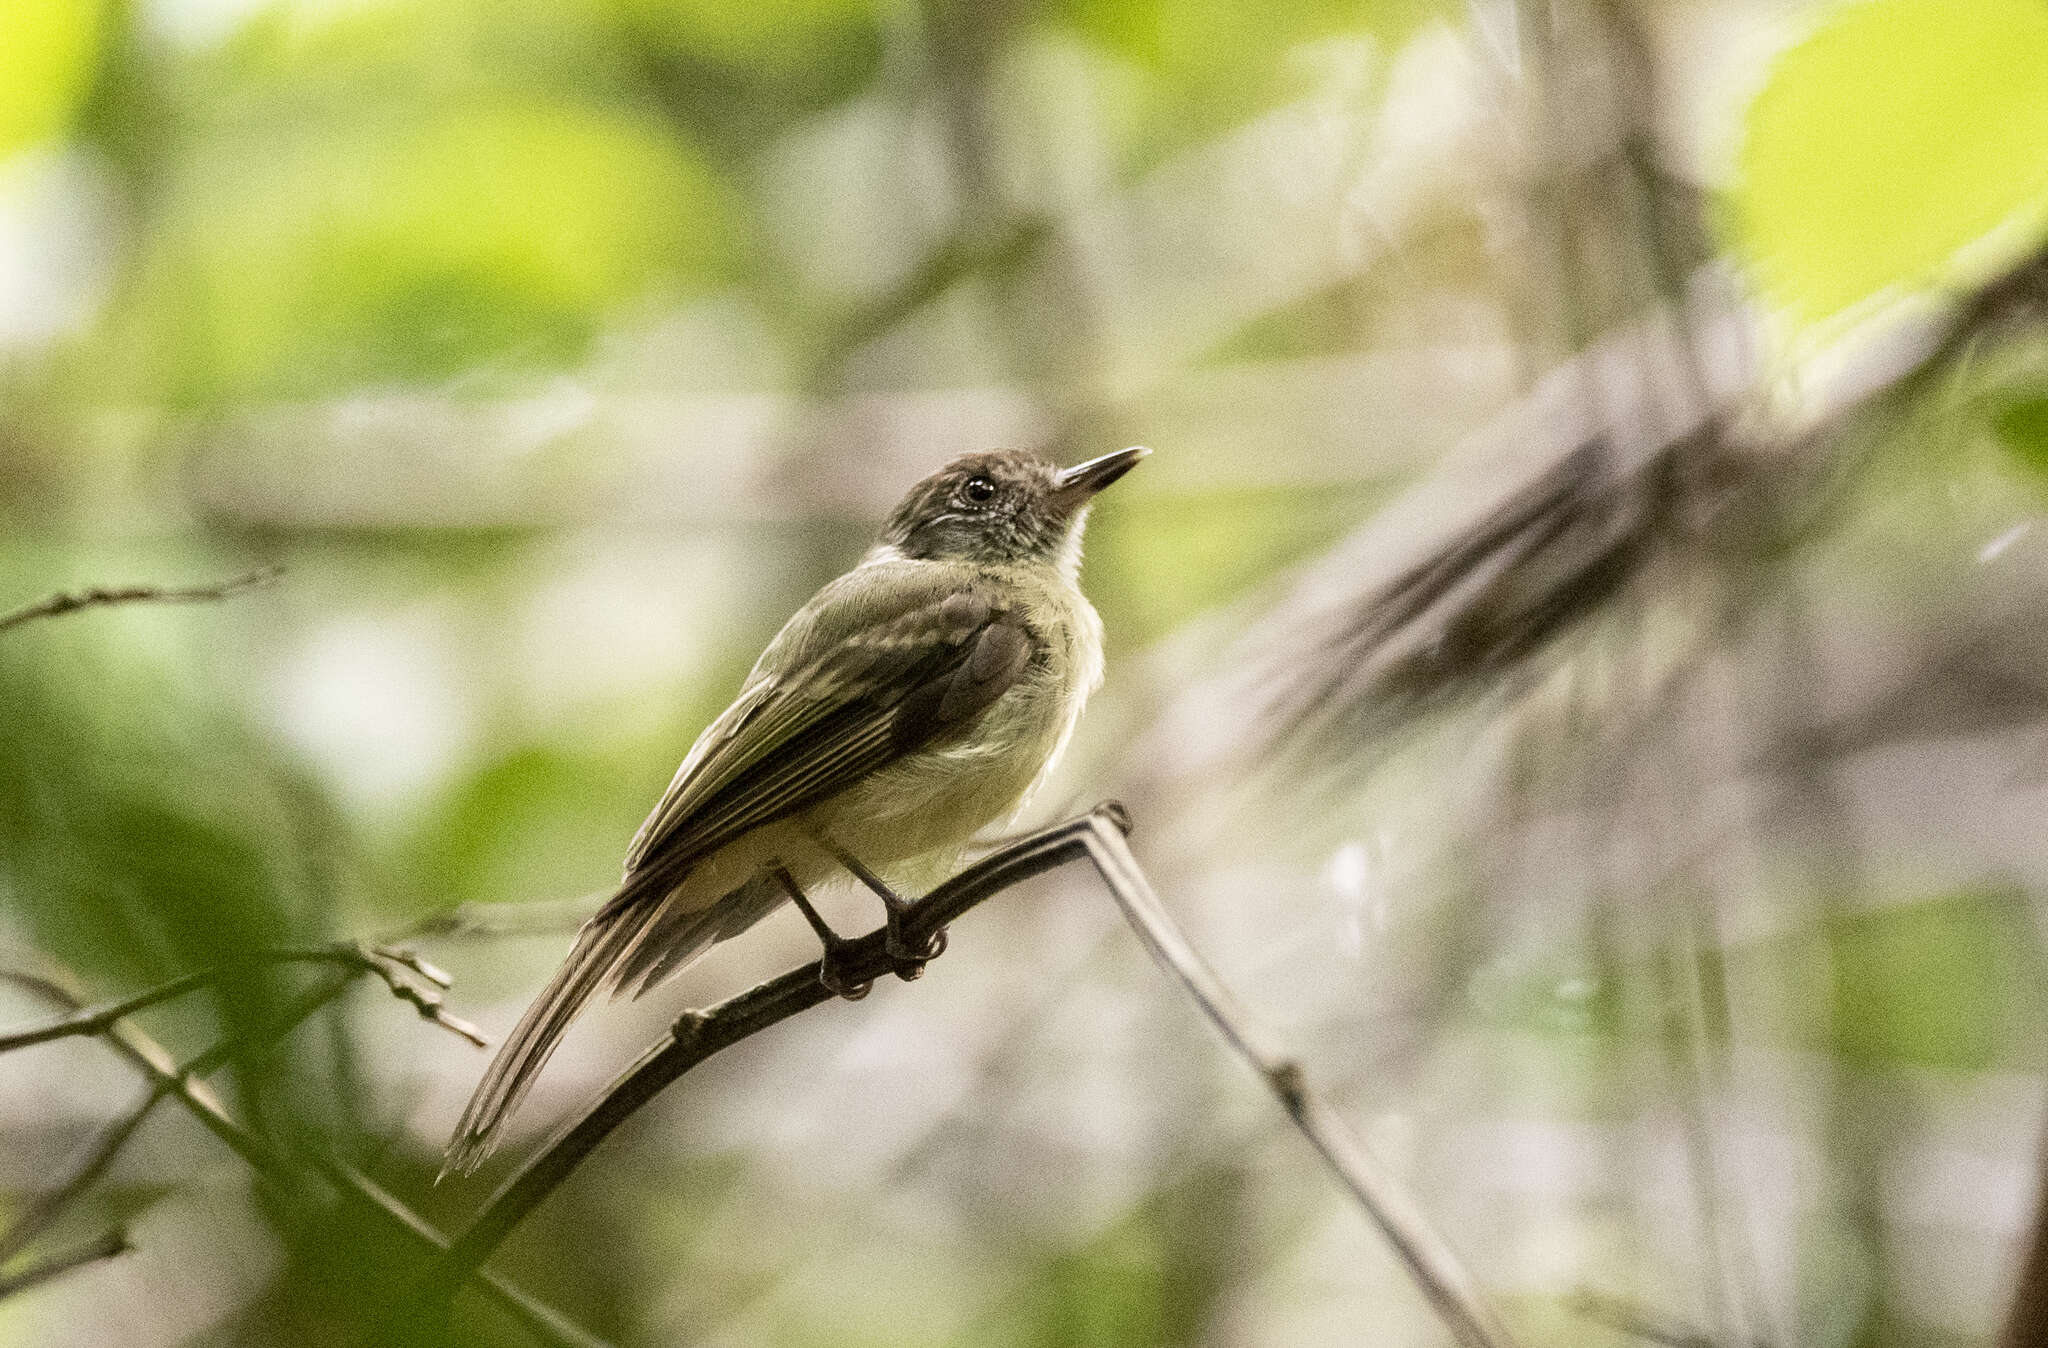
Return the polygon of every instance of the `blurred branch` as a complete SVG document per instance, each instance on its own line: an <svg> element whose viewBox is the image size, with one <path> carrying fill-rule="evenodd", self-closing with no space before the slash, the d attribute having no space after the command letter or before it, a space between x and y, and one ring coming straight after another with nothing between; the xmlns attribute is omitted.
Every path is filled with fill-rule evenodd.
<svg viewBox="0 0 2048 1348"><path fill-rule="evenodd" d="M80 1267L113 1258L128 1252L133 1248L123 1230L114 1229L91 1241L49 1256L14 1273L0 1276L0 1300L30 1289Z"/></svg>
<svg viewBox="0 0 2048 1348"><path fill-rule="evenodd" d="M1580 1317L1630 1336L1671 1348L1718 1348L1717 1340L1700 1329L1659 1315L1624 1299L1583 1287L1567 1298L1566 1308Z"/></svg>
<svg viewBox="0 0 2048 1348"><path fill-rule="evenodd" d="M571 898L515 902L468 902L428 915L393 932L386 943L429 939L440 940L486 939L576 932L613 892L608 889Z"/></svg>
<svg viewBox="0 0 2048 1348"><path fill-rule="evenodd" d="M348 1202L435 1249L446 1247L447 1239L409 1207L349 1165L312 1147L288 1155L267 1139L242 1126L190 1065L181 1067L159 1042L128 1020L116 1020L99 1036L143 1072L154 1088L179 1101L203 1125L273 1187L289 1198L301 1189L294 1161L307 1163ZM540 1341L554 1348L610 1348L606 1341L577 1326L559 1312L498 1275L487 1271L478 1275L478 1284ZM0 977L73 1012L85 1010L88 1003L75 991L56 979L0 968Z"/></svg>
<svg viewBox="0 0 2048 1348"><path fill-rule="evenodd" d="M1231 679L1248 685L1263 706L1238 735L1237 754L1251 762L1278 758L1304 763L1341 759L1372 737L1421 713L1495 684L1607 605L1658 559L1685 555L1759 564L1811 531L1844 467L1838 448L1872 417L1885 417L1948 372L1989 336L2048 316L2048 253L2040 253L1937 314L1921 312L1858 338L1830 364L1831 376L1800 420L1772 423L1729 406L1702 408L1645 445L1600 427L1408 568L1387 578L1367 565L1380 541L1369 526L1338 545L1271 614L1242 637L1253 672ZM1480 436L1529 438L1520 410Z"/></svg>
<svg viewBox="0 0 2048 1348"><path fill-rule="evenodd" d="M1333 1107L1311 1089L1301 1063L1277 1048L1274 1039L1229 992L1169 914L1144 875L1121 830L1106 827L1092 814L1083 837L1088 856L1126 917L1160 965L1177 978L1231 1045L1259 1074L1331 1170L1390 1243L1417 1284L1464 1348L1510 1348L1515 1342L1486 1301L1476 1283L1418 1207L1346 1125Z"/></svg>
<svg viewBox="0 0 2048 1348"><path fill-rule="evenodd" d="M1997 1343L1997 1348L2048 1348L2048 1164L2043 1164L2036 1208L2026 1243L2026 1250L2019 1268L2010 1306Z"/></svg>
<svg viewBox="0 0 2048 1348"><path fill-rule="evenodd" d="M199 1080L235 1057L280 1040L345 990L352 977L344 975L301 997L255 1035L227 1036L183 1065L156 1079L140 1102L109 1126L63 1178L36 1194L0 1238L0 1262L12 1257L48 1228L105 1171L162 1100L180 1084ZM97 1034L113 1023L111 1019L93 1030Z"/></svg>
<svg viewBox="0 0 2048 1348"><path fill-rule="evenodd" d="M272 566L258 569L214 584L187 587L137 586L112 588L96 587L81 591L57 594L0 616L0 632L40 619L58 616L85 609L141 602L156 603L190 603L219 601L242 591L268 584L282 574L282 567Z"/></svg>
<svg viewBox="0 0 2048 1348"><path fill-rule="evenodd" d="M1130 821L1121 806L1110 801L1081 816L1004 846L910 904L902 916L903 938L914 947L974 907L1018 883L1074 860L1090 860L1154 956L1187 987L1235 1049L1257 1069L1298 1126L1396 1249L1418 1284L1466 1348L1512 1348L1513 1340L1482 1300L1476 1286L1419 1211L1309 1085L1300 1064L1270 1047L1268 1035L1237 1005L1166 913L1124 840ZM683 1015L669 1038L648 1051L506 1182L422 1278L411 1304L433 1318L444 1313L447 1302L529 1212L559 1185L606 1136L669 1085L713 1054L832 998L820 981L821 963L814 961L711 1008ZM886 932L877 931L847 945L839 954L841 978L854 983L876 979L898 968L885 949Z"/></svg>
<svg viewBox="0 0 2048 1348"><path fill-rule="evenodd" d="M414 1301L438 1309L474 1274L525 1216L559 1185L604 1138L666 1087L713 1054L834 997L820 980L822 959L802 966L705 1010L688 1012L678 1020L669 1038L651 1048L505 1183L421 1279ZM1014 885L1086 854L1085 836L1097 819L1121 827L1122 808L1108 803L1085 816L1023 838L987 856L909 905L901 919L904 940L914 948L975 906ZM843 946L837 956L837 971L849 985L876 980L897 970L899 964L885 949L886 932L877 931Z"/></svg>
<svg viewBox="0 0 2048 1348"><path fill-rule="evenodd" d="M962 228L932 252L913 270L891 289L833 322L817 341L803 384L810 388L832 388L849 358L914 313L969 278L1014 269L1050 238L1051 230L1047 221L1036 218L983 230Z"/></svg>
<svg viewBox="0 0 2048 1348"><path fill-rule="evenodd" d="M212 985L250 967L271 964L307 963L339 965L355 974L375 974L394 996L412 1005L423 1019L484 1048L489 1040L474 1026L446 1012L441 993L450 985L447 975L412 952L387 946L342 942L320 947L261 952L238 964L186 974L120 1001L78 1010L39 1026L0 1035L0 1053L70 1036L99 1034L118 1021L149 1008ZM400 977L392 966L402 966L433 986L422 988Z"/></svg>

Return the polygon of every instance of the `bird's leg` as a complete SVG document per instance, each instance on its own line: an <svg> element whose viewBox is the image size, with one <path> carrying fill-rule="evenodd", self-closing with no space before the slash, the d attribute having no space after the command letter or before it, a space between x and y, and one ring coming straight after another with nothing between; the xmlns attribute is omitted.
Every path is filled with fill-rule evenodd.
<svg viewBox="0 0 2048 1348"><path fill-rule="evenodd" d="M828 991L847 1000L858 1000L871 992L872 982L849 983L839 972L841 953L849 943L835 932L816 910L786 867L778 864L771 868L772 873L794 902L813 929L824 949L819 976L820 981Z"/></svg>
<svg viewBox="0 0 2048 1348"><path fill-rule="evenodd" d="M816 835L819 842L843 867L881 900L886 910L885 949L895 962L897 976L908 982L922 976L926 962L939 956L946 948L948 938L944 929L935 930L913 950L902 931L902 918L910 905L851 853L823 835Z"/></svg>

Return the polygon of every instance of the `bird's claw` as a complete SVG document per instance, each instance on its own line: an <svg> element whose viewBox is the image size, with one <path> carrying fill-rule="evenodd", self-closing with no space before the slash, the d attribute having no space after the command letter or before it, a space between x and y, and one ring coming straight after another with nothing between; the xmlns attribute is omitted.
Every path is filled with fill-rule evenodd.
<svg viewBox="0 0 2048 1348"><path fill-rule="evenodd" d="M927 963L945 952L948 941L946 929L940 928L930 933L914 948L906 941L900 928L892 924L888 930L885 940L885 950L895 964L894 972L903 981L913 981L923 975Z"/></svg>
<svg viewBox="0 0 2048 1348"><path fill-rule="evenodd" d="M833 995L848 1001L857 1001L867 996L872 990L872 980L855 981L846 976L836 951L826 955L820 963L818 976L820 984Z"/></svg>

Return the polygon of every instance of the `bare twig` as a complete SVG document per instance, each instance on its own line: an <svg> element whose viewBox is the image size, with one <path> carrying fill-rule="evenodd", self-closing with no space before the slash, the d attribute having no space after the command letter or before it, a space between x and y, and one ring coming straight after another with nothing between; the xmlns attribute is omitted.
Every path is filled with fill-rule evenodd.
<svg viewBox="0 0 2048 1348"><path fill-rule="evenodd" d="M833 997L820 980L821 961L807 964L706 1010L685 1013L668 1039L654 1046L615 1080L582 1115L568 1124L497 1191L468 1229L454 1240L421 1281L416 1300L429 1308L447 1301L538 1203L551 1193L606 1136L668 1085L714 1054ZM901 919L904 940L913 948L979 903L1026 879L1087 855L1086 835L1098 819L1111 828L1123 822L1121 807L1105 804L1088 815L1019 840L990 855L909 905ZM878 931L846 944L838 953L838 971L848 984L880 979L898 966L885 949L886 932Z"/></svg>
<svg viewBox="0 0 2048 1348"><path fill-rule="evenodd" d="M166 1048L130 1021L115 1021L101 1036L170 1096L179 1100L191 1114L274 1188L290 1196L299 1190L292 1159L268 1140L242 1127L210 1088L187 1067L181 1069ZM433 1248L446 1247L446 1238L409 1207L344 1162L309 1147L296 1154L329 1182L345 1200ZM483 1289L550 1348L609 1348L607 1342L574 1324L559 1312L488 1269L477 1276ZM87 1004L79 994L55 979L0 968L0 977L59 1005L80 1011Z"/></svg>
<svg viewBox="0 0 2048 1348"><path fill-rule="evenodd" d="M281 567L271 565L213 584L184 587L145 585L121 587L95 587L80 591L55 594L0 616L0 632L40 619L58 616L85 609L142 602L157 603L181 603L214 602L273 581L283 572Z"/></svg>
<svg viewBox="0 0 2048 1348"><path fill-rule="evenodd" d="M1273 1037L1235 1000L1170 916L1144 875L1123 834L1091 815L1083 839L1088 855L1126 917L1161 966L1178 979L1234 1049L1254 1067L1331 1170L1390 1243L1417 1284L1465 1348L1510 1348L1514 1341L1460 1261L1419 1208L1325 1100L1312 1090L1300 1062L1278 1049Z"/></svg>
<svg viewBox="0 0 2048 1348"><path fill-rule="evenodd" d="M99 1034L115 1023L144 1010L211 985L251 965L299 963L337 965L355 973L376 975L394 996L412 1005L422 1018L483 1048L489 1040L473 1025L444 1011L441 991L449 985L447 975L408 950L343 942L327 946L260 952L243 963L185 974L125 999L96 1007L82 1008L41 1025L0 1035L0 1053L67 1037ZM435 986L418 988L398 975L393 966L403 966Z"/></svg>
<svg viewBox="0 0 2048 1348"><path fill-rule="evenodd" d="M306 994L288 1006L282 1015L253 1034L228 1036L167 1075L158 1078L135 1106L109 1126L62 1179L38 1192L0 1238L0 1262L13 1257L52 1224L105 1171L162 1100L179 1084L197 1081L238 1055L280 1040L345 990L353 975L343 975Z"/></svg>
<svg viewBox="0 0 2048 1348"><path fill-rule="evenodd" d="M102 1131L96 1140L62 1178L36 1193L0 1237L0 1263L13 1257L44 1231L87 1188L99 1178L167 1093L160 1087L150 1087L139 1102Z"/></svg>
<svg viewBox="0 0 2048 1348"><path fill-rule="evenodd" d="M1073 860L1091 861L1150 950L1189 989L1231 1043L1261 1074L1295 1122L1394 1247L1424 1292L1466 1348L1512 1348L1513 1341L1444 1242L1330 1107L1311 1091L1300 1065L1276 1050L1227 992L1164 911L1125 842L1129 816L1114 802L999 849L909 905L901 917L905 941L915 946L997 892ZM418 1287L412 1306L433 1317L508 1235L606 1136L668 1085L719 1051L831 998L813 962L708 1009L681 1017L669 1038L648 1051L506 1182L429 1270ZM880 978L896 967L885 949L886 932L877 931L841 949L839 973L848 983Z"/></svg>
<svg viewBox="0 0 2048 1348"><path fill-rule="evenodd" d="M132 1249L125 1232L119 1229L114 1229L91 1241L46 1257L11 1274L0 1276L0 1300L37 1286L83 1266L116 1257Z"/></svg>

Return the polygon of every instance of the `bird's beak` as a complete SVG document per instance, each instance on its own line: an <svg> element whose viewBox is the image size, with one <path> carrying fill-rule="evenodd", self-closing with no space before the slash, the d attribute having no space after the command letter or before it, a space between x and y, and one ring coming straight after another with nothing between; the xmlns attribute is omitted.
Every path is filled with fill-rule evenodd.
<svg viewBox="0 0 2048 1348"><path fill-rule="evenodd" d="M1057 497L1077 507L1120 478L1151 452L1148 447L1134 446L1108 453L1060 471L1055 475L1054 486Z"/></svg>

